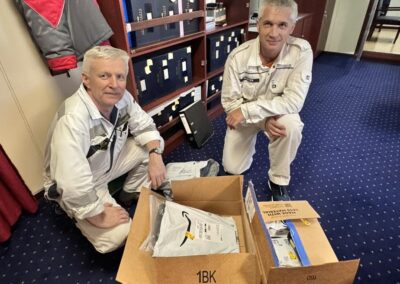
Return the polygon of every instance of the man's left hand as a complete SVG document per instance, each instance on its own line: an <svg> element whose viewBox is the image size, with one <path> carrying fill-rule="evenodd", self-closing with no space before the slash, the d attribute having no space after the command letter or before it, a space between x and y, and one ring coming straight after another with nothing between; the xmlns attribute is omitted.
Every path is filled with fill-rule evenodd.
<svg viewBox="0 0 400 284"><path fill-rule="evenodd" d="M166 169L161 155L154 153L153 153L149 155L149 160L148 171L149 179L151 182L151 186L153 189L157 189L164 181L166 177Z"/></svg>
<svg viewBox="0 0 400 284"><path fill-rule="evenodd" d="M231 129L235 129L241 122L245 120L245 118L242 112L240 107L228 113L226 118L226 122L229 128Z"/></svg>

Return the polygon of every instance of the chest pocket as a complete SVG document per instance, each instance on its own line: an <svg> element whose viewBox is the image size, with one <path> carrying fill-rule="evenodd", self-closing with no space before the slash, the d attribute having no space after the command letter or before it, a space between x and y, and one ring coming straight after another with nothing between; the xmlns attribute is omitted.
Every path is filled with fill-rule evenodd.
<svg viewBox="0 0 400 284"><path fill-rule="evenodd" d="M257 91L260 83L260 79L258 78L245 77L241 79L241 82L242 96L245 101L252 101L256 99L257 97Z"/></svg>
<svg viewBox="0 0 400 284"><path fill-rule="evenodd" d="M269 88L270 92L274 95L282 95L285 87L285 83L281 80L276 80L272 79L270 83Z"/></svg>
<svg viewBox="0 0 400 284"><path fill-rule="evenodd" d="M105 136L97 136L92 139L90 148L87 154L87 157L93 176L95 179L106 171L108 163L110 158L109 149L111 143L109 138Z"/></svg>
<svg viewBox="0 0 400 284"><path fill-rule="evenodd" d="M120 140L124 142L125 142L128 136L129 132L128 126L128 122L125 122L125 123L117 128L115 135L115 139Z"/></svg>

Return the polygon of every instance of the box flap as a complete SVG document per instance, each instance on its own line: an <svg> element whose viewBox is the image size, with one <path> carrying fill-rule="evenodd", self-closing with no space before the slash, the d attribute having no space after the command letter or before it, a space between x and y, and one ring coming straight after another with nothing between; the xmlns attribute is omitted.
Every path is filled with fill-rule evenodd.
<svg viewBox="0 0 400 284"><path fill-rule="evenodd" d="M123 254L117 274L116 280L122 283L156 283L156 272L154 266L152 265L153 261L151 255L138 249L146 238L150 228L149 225L149 195L151 194L149 190L143 188L136 208L134 217L131 226L130 232L127 239ZM140 228L140 230L134 231L135 228Z"/></svg>
<svg viewBox="0 0 400 284"><path fill-rule="evenodd" d="M307 201L280 201L278 202L258 202L258 205L262 214L264 221L268 223L271 222L281 220L288 220L313 218L317 218L321 217L318 214L311 206Z"/></svg>
<svg viewBox="0 0 400 284"><path fill-rule="evenodd" d="M216 177L206 177L183 180L172 181L172 189L174 197L174 200L178 202L182 200L201 201L240 201L244 198L242 196L243 176L220 176Z"/></svg>
<svg viewBox="0 0 400 284"><path fill-rule="evenodd" d="M334 262L337 262L338 260L335 253L332 248L320 224L317 219L309 219L304 222L300 220L296 220L292 222L295 226L298 234L301 240L301 242L311 264L312 265L317 265Z"/></svg>
<svg viewBox="0 0 400 284"><path fill-rule="evenodd" d="M344 261L304 267L288 268L271 268L267 278L269 283L291 283L295 284L308 283L318 284L333 283L348 284L353 283L359 264L359 259L356 260Z"/></svg>

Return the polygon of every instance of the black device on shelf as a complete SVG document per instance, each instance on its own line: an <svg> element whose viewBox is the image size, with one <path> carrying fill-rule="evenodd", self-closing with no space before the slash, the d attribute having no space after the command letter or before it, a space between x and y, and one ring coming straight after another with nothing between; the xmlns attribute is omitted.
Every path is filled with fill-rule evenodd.
<svg viewBox="0 0 400 284"><path fill-rule="evenodd" d="M206 109L202 101L198 101L190 105L181 111L180 112L180 117L186 133L189 140L195 147L201 148L210 138L214 134L213 129L210 121L208 117Z"/></svg>

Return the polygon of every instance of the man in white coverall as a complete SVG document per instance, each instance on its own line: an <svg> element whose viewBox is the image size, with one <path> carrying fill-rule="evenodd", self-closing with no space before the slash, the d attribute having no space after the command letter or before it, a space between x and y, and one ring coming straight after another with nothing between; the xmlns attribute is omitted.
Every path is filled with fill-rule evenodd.
<svg viewBox="0 0 400 284"><path fill-rule="evenodd" d="M256 39L248 41L233 50L226 61L222 89L222 104L227 115L226 120L228 127L226 134L222 161L225 171L232 174L240 174L249 169L252 163L255 152L256 137L259 131L264 131L269 140L269 152L270 168L268 172L269 180L269 186L274 201L290 200L287 190L290 180L290 166L295 157L302 138L303 123L300 118L299 113L304 103L311 81L313 54L309 43L303 39L295 38L290 36L294 29L297 16L297 4L292 0L265 0L260 3L259 16L257 26L259 35Z"/></svg>
<svg viewBox="0 0 400 284"><path fill-rule="evenodd" d="M45 155L45 194L47 198L57 201L62 209L73 219L82 233L93 245L97 251L104 253L112 251L123 245L129 232L131 220L126 210L119 205L109 192L107 184L112 180L128 172L128 174L119 198L123 202L127 202L138 197L142 185L158 188L165 179L166 172L162 157L163 141L150 116L140 108L126 89L129 55L124 51L108 46L97 46L85 53L82 68L82 83L79 89L62 104L54 119L49 132Z"/></svg>

